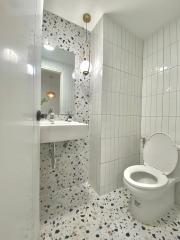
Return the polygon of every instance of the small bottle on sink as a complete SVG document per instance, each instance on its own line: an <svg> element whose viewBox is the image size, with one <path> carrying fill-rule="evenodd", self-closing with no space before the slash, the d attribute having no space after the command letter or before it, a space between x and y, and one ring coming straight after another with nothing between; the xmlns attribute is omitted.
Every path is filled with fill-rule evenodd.
<svg viewBox="0 0 180 240"><path fill-rule="evenodd" d="M48 118L51 123L54 123L55 121L55 112L54 114L52 107L48 112Z"/></svg>

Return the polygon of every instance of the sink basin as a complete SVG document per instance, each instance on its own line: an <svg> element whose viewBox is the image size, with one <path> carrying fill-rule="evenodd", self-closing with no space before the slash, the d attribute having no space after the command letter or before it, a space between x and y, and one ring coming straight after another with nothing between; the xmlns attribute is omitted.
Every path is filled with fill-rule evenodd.
<svg viewBox="0 0 180 240"><path fill-rule="evenodd" d="M72 122L58 120L53 123L47 120L43 120L41 121L40 122L40 141L41 143L56 142L72 140L84 138L88 135L88 124L76 122L72 121Z"/></svg>

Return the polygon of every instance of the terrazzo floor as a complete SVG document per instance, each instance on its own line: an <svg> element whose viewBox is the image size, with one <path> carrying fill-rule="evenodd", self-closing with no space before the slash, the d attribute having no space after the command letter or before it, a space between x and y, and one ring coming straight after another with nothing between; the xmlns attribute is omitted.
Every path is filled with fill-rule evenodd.
<svg viewBox="0 0 180 240"><path fill-rule="evenodd" d="M159 220L156 226L148 226L140 223L132 217L128 210L128 206L130 199L130 193L124 188L120 188L115 191L103 196L99 197L88 184L82 184L82 185L66 189L65 189L57 194L41 196L41 240L62 240L66 239L73 240L93 240L97 239L104 240L122 240L126 239L131 240L150 240L154 239L163 240L176 240L180 239L180 210L176 207L170 211L167 215Z"/></svg>

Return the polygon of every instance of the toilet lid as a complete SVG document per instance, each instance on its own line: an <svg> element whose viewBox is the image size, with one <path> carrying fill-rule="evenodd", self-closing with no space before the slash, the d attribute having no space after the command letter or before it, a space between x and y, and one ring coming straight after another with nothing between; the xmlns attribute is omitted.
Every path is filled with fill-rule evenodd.
<svg viewBox="0 0 180 240"><path fill-rule="evenodd" d="M173 172L177 164L178 160L178 154L176 146L169 136L165 134L161 133L157 133L152 135L146 143L144 147L143 156L144 160L144 164L155 168L159 170L163 173L167 175L168 175Z"/></svg>

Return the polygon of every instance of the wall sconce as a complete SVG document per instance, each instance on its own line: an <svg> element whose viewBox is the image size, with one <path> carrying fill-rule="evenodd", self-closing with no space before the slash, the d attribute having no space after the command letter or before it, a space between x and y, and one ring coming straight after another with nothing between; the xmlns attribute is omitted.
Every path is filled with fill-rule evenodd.
<svg viewBox="0 0 180 240"><path fill-rule="evenodd" d="M88 48L89 46L89 52L87 57L85 52L84 50L83 56L84 54L83 59L85 59L81 62L80 67L80 72L84 74L83 75L87 76L91 71L92 70L92 66L90 60L91 60L90 57L90 40L88 44L88 34L87 25L91 20L91 15L87 13L86 12L83 16L83 21L85 22L86 26L86 43Z"/></svg>

